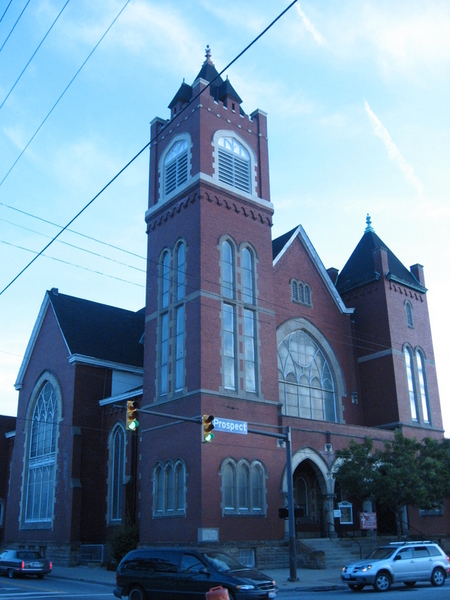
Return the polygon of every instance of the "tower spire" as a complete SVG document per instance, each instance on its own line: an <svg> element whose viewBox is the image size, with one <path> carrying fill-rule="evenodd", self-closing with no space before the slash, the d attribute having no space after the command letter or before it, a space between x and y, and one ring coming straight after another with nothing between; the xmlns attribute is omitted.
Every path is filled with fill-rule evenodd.
<svg viewBox="0 0 450 600"><path fill-rule="evenodd" d="M374 230L371 223L371 218L369 214L370 213L367 213L366 220L366 225L365 232L374 232Z"/></svg>
<svg viewBox="0 0 450 600"><path fill-rule="evenodd" d="M205 55L206 59L204 63L204 64L208 64L213 65L213 63L211 59L211 49L209 45L209 43L206 47L205 51Z"/></svg>

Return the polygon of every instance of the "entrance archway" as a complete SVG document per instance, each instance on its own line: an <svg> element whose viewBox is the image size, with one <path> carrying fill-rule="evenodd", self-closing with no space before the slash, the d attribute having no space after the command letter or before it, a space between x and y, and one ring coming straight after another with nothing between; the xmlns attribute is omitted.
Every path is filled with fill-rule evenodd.
<svg viewBox="0 0 450 600"><path fill-rule="evenodd" d="M325 537L334 534L334 518L333 514L334 486L335 482L330 473L330 469L321 456L310 448L304 448L294 453L292 458L293 470L293 486L294 496L296 537L300 538L317 537ZM283 478L283 491L287 494L286 472Z"/></svg>

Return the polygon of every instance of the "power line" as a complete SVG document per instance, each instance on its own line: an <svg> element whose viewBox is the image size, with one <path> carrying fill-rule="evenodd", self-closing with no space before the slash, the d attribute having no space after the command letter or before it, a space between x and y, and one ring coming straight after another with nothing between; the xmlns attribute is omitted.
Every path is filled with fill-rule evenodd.
<svg viewBox="0 0 450 600"><path fill-rule="evenodd" d="M128 0L104 33L75 74L69 82L41 123L8 171L0 182L0 186L2 185L20 159L54 110L71 85L98 47L122 13L131 0Z"/></svg>
<svg viewBox="0 0 450 600"><path fill-rule="evenodd" d="M225 68L179 111L177 117L160 129L160 131L117 173L57 234L10 282L9 284L0 291L0 296L39 258L45 251L80 215L84 213L87 209L148 147L165 131L168 126L173 124L174 120L178 119L209 87L245 53L297 2L297 0L293 0L289 5L228 64ZM36 132L6 175L0 183L0 187L12 169L24 152L34 137L50 114L50 112ZM128 0L126 4L115 19L116 20L130 0ZM111 28L111 24L107 31ZM101 39L106 35L106 32Z"/></svg>
<svg viewBox="0 0 450 600"><path fill-rule="evenodd" d="M1 109L12 92L24 73L27 68L33 59L54 26L58 20L64 10L68 4L70 0L67 0L66 2L53 22L41 41L27 63L23 69L13 85L0 105L0 109Z"/></svg>
<svg viewBox="0 0 450 600"><path fill-rule="evenodd" d="M12 2L12 0L10 0L3 13L1 17L0 18L0 22L2 21Z"/></svg>
<svg viewBox="0 0 450 600"><path fill-rule="evenodd" d="M19 15L11 30L0 48L0 52L1 52L15 29L18 23L29 4L31 0L28 0L25 6ZM8 5L7 9L9 7L10 6ZM6 13L6 9L4 14Z"/></svg>

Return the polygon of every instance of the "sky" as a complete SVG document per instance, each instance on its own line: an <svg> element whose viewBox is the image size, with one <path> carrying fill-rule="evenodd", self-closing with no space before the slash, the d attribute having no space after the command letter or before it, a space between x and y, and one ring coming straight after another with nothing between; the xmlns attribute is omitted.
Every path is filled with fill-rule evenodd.
<svg viewBox="0 0 450 600"><path fill-rule="evenodd" d="M169 118L168 105L184 79L192 84L205 58L205 47L210 45L215 68L221 71L292 2L283 0L124 0L0 0L0 414L16 415L18 393L13 387L46 290L57 288L62 293L132 310L144 307L146 239L144 216L148 200L148 148L132 160L148 143L150 123L155 117ZM424 266L444 425L450 436L450 390L445 383L445 367L450 361L447 297L448 289L450 194L450 2L446 0L299 0L225 73L242 99L245 113L260 109L268 114L271 200L274 206L273 238L301 223L325 266L342 269L363 234L369 212L375 232L407 268L419 262ZM48 243L82 211L79 217L39 256ZM131 160L131 164L101 193L103 189Z"/></svg>

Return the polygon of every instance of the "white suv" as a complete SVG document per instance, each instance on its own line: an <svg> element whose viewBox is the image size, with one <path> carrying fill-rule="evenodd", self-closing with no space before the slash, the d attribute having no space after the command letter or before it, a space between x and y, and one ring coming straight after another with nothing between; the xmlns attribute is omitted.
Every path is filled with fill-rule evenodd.
<svg viewBox="0 0 450 600"><path fill-rule="evenodd" d="M344 566L341 575L342 581L348 584L349 588L354 591L360 591L367 585L373 585L376 591L388 591L392 583L402 582L408 587L413 587L417 581L429 581L435 586L442 586L450 572L450 560L438 544L428 541L420 542L396 542L378 548L365 558L353 564Z"/></svg>

